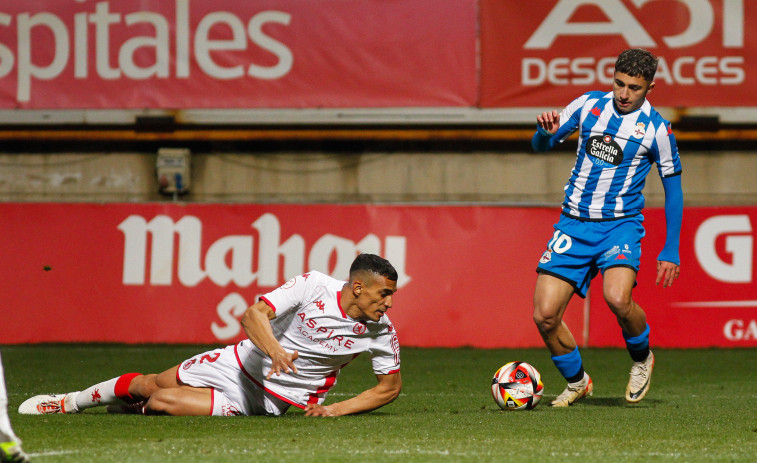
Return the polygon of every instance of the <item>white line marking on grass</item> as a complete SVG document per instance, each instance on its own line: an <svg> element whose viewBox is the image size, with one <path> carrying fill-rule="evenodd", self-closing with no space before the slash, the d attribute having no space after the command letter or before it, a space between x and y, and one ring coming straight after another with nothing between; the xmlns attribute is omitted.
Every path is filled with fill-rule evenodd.
<svg viewBox="0 0 757 463"><path fill-rule="evenodd" d="M29 456L35 458L37 457L54 456L72 454L78 453L78 451L74 450L68 450L66 451L53 451L45 452L33 453L29 453Z"/></svg>

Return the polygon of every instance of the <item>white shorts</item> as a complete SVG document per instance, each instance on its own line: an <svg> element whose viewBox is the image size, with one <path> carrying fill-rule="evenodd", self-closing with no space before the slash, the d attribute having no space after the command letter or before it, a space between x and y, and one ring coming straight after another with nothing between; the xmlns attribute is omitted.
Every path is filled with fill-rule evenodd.
<svg viewBox="0 0 757 463"><path fill-rule="evenodd" d="M290 404L273 396L246 377L239 367L235 352L234 345L225 347L199 354L183 362L177 371L177 378L181 383L195 387L210 388L212 393L212 416L257 415L269 415L276 416L284 414L290 406Z"/></svg>

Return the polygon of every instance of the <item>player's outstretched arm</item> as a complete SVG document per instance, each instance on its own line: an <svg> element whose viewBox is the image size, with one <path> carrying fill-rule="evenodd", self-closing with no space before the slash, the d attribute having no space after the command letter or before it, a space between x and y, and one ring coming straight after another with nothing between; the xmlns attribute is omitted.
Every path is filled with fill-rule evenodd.
<svg viewBox="0 0 757 463"><path fill-rule="evenodd" d="M293 362L299 356L297 351L290 353L284 350L282 346L274 336L270 322L276 315L271 307L261 300L256 303L247 309L241 320L242 327L250 340L267 355L272 359L272 366L270 371L267 376L268 380L274 374L279 375L282 373L299 372Z"/></svg>
<svg viewBox="0 0 757 463"><path fill-rule="evenodd" d="M367 412L381 407L391 402L397 398L401 390L401 377L399 372L387 375L375 375L378 381L377 385L350 399L325 406L314 404L309 405L306 409L306 416L339 416Z"/></svg>
<svg viewBox="0 0 757 463"><path fill-rule="evenodd" d="M666 241L663 249L658 257L656 285L662 283L664 288L672 285L674 280L678 278L680 274L680 268L679 245L683 211L683 196L681 182L681 175L675 175L675 176L663 178L662 181L665 193Z"/></svg>

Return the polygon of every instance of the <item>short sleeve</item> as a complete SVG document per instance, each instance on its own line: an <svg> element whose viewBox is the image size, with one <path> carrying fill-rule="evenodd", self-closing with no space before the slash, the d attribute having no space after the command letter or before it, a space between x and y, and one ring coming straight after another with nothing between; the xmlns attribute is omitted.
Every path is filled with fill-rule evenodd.
<svg viewBox="0 0 757 463"><path fill-rule="evenodd" d="M382 375L397 373L400 369L400 347L396 331L390 322L387 327L373 340L370 350L373 369L375 374Z"/></svg>
<svg viewBox="0 0 757 463"><path fill-rule="evenodd" d="M286 313L291 310L301 307L308 299L308 295L312 293L312 289L314 286L311 281L317 278L309 273L294 277L278 288L260 297L260 299L266 302L274 311L279 316Z"/></svg>

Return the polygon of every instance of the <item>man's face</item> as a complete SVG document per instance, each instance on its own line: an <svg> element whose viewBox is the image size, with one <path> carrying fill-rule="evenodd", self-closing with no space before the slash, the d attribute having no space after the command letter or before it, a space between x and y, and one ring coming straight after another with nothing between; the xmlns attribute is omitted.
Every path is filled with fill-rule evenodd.
<svg viewBox="0 0 757 463"><path fill-rule="evenodd" d="M396 281L390 280L380 275L375 274L371 274L360 280L359 291L353 288L356 294L356 304L359 312L355 318L362 320L379 321L383 315L392 305L392 297L397 289Z"/></svg>
<svg viewBox="0 0 757 463"><path fill-rule="evenodd" d="M626 74L616 71L614 74L613 88L614 100L616 107L621 114L626 114L634 111L640 108L644 102L648 92L652 90L654 86L654 82L648 82L642 77L632 77Z"/></svg>

